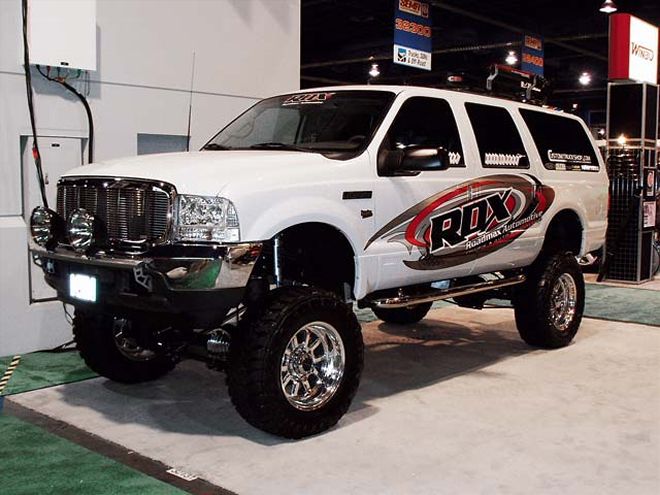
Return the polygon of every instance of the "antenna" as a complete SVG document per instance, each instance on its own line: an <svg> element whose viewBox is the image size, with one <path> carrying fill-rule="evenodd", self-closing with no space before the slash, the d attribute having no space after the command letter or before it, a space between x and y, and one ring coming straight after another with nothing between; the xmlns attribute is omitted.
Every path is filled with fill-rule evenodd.
<svg viewBox="0 0 660 495"><path fill-rule="evenodd" d="M191 122L192 106L193 90L195 70L195 53L193 50L192 66L191 79L189 97L189 108L187 126L187 132L186 151L190 151L191 131Z"/></svg>

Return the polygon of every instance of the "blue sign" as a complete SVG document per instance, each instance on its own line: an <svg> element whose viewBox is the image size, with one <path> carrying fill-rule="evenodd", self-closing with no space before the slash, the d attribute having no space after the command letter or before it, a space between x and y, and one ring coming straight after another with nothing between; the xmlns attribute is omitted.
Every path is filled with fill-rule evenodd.
<svg viewBox="0 0 660 495"><path fill-rule="evenodd" d="M544 76L544 43L542 37L533 35L526 35L523 37L522 50L522 58L521 69L524 71L541 76Z"/></svg>
<svg viewBox="0 0 660 495"><path fill-rule="evenodd" d="M432 25L430 7L428 3L412 0L395 0L395 14L393 59L394 63L410 66L427 70L431 70L432 50Z"/></svg>

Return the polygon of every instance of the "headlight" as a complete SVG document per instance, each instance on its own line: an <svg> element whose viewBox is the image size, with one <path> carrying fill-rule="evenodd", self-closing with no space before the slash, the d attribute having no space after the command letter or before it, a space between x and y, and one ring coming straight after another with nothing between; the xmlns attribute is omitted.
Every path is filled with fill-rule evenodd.
<svg viewBox="0 0 660 495"><path fill-rule="evenodd" d="M30 229L33 240L40 246L45 246L54 239L55 231L56 215L52 211L41 206L39 206L33 210L30 219Z"/></svg>
<svg viewBox="0 0 660 495"><path fill-rule="evenodd" d="M73 211L69 217L67 229L69 241L72 247L77 251L85 251L91 246L94 239L94 234L95 230L94 225L94 216L86 211L85 209L80 208Z"/></svg>
<svg viewBox="0 0 660 495"><path fill-rule="evenodd" d="M240 240L239 221L234 206L230 201L224 198L186 195L179 195L177 201L177 215L175 231L175 239L181 241L204 241L227 242L236 242Z"/></svg>

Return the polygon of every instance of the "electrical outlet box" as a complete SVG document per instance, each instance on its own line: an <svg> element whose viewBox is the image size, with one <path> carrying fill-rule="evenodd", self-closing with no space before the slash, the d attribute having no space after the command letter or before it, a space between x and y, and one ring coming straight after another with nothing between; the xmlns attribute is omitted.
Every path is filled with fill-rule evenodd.
<svg viewBox="0 0 660 495"><path fill-rule="evenodd" d="M30 50L30 64L96 71L96 0L28 0L28 35Z"/></svg>

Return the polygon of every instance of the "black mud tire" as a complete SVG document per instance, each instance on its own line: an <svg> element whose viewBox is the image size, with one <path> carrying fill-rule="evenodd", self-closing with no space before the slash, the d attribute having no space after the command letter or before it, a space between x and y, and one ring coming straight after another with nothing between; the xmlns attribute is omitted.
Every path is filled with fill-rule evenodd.
<svg viewBox="0 0 660 495"><path fill-rule="evenodd" d="M543 255L528 269L526 282L518 287L514 294L513 303L517 328L522 339L530 346L549 349L560 348L569 345L579 329L584 309L585 299L585 287L582 272L578 263L573 254L569 252L559 252L554 254ZM559 283L561 276L568 276L574 282L575 294L575 307L572 317L566 321L565 328L559 328L553 317L555 310L552 297L554 288Z"/></svg>
<svg viewBox="0 0 660 495"><path fill-rule="evenodd" d="M377 318L387 323L390 323L398 325L407 325L416 323L422 320L427 315L433 304L429 302L401 308L374 308L372 309Z"/></svg>
<svg viewBox="0 0 660 495"><path fill-rule="evenodd" d="M334 426L347 411L357 391L363 366L363 344L360 326L351 307L330 292L310 287L285 287L272 291L258 311L248 312L241 329L237 330L232 341L227 372L227 384L230 397L239 414L251 425L268 433L291 439L299 439L320 433ZM286 398L280 384L281 361L287 344L296 332L308 323L317 321L325 322L333 326L341 338L345 354L345 366L343 376L335 393L317 409L303 411L293 406Z"/></svg>
<svg viewBox="0 0 660 495"><path fill-rule="evenodd" d="M90 369L102 376L116 382L131 384L154 380L163 376L175 367L175 362L172 358L162 354L157 354L150 360L138 360L130 359L120 351L113 336L114 318L108 315L86 315L77 311L73 323L73 332L78 351L86 364Z"/></svg>

